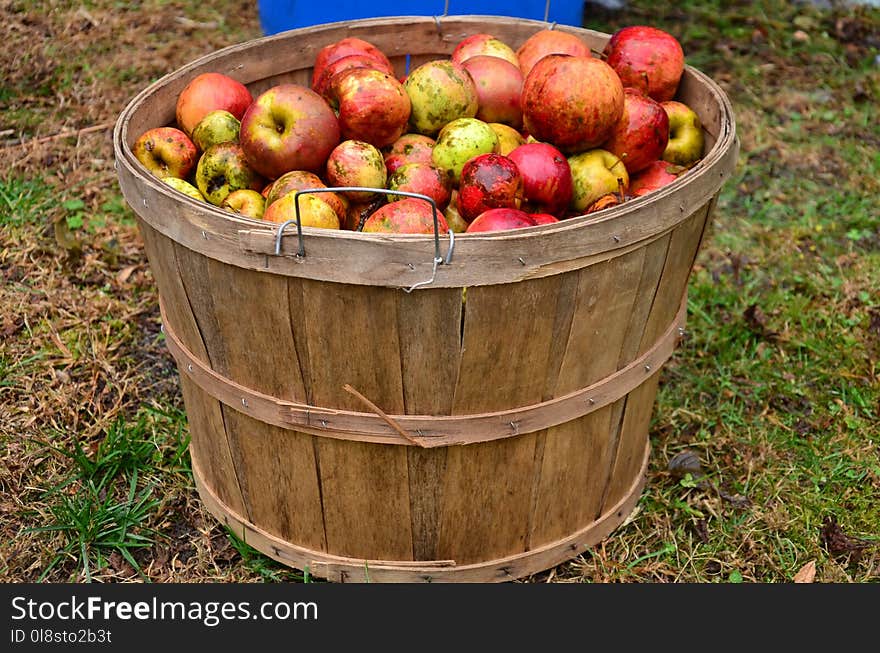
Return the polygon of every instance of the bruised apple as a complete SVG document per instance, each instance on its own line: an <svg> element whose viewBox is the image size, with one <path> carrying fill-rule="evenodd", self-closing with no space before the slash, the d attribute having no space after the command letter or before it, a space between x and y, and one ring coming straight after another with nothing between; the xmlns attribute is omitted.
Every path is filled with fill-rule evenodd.
<svg viewBox="0 0 880 653"><path fill-rule="evenodd" d="M408 163L432 163L432 152L436 141L432 138L421 134L407 133L399 137L396 141L382 150L386 167L389 174L393 173L401 166Z"/></svg>
<svg viewBox="0 0 880 653"><path fill-rule="evenodd" d="M392 233L433 234L435 229L434 223L435 215L434 208L430 203L418 198L406 198L399 201L386 204L377 209L364 223L362 231L368 233ZM440 233L446 233L449 229L443 214L439 210L436 214L437 228Z"/></svg>
<svg viewBox="0 0 880 653"><path fill-rule="evenodd" d="M295 170L286 173L266 186L263 192L267 207L274 202L290 192L326 188L326 185L319 176L309 171ZM330 205L342 221L346 213L346 204L344 199L334 192L322 191L313 195Z"/></svg>
<svg viewBox="0 0 880 653"><path fill-rule="evenodd" d="M330 82L335 75L349 69L356 68L369 68L382 71L390 74L394 74L393 68L380 60L366 54L360 53L348 55L334 61L326 66L319 75L313 77L311 88L320 95L325 96L329 88Z"/></svg>
<svg viewBox="0 0 880 653"><path fill-rule="evenodd" d="M606 61L617 73L625 86L634 88L659 102L672 100L676 93L684 67L684 53L678 40L667 32L651 26L631 25L620 29L612 34L603 51Z"/></svg>
<svg viewBox="0 0 880 653"><path fill-rule="evenodd" d="M624 111L624 91L619 77L604 61L593 57L550 54L539 60L525 78L522 93L522 105L525 130L536 140L551 142L567 155L597 147L607 139Z"/></svg>
<svg viewBox="0 0 880 653"><path fill-rule="evenodd" d="M391 62L381 49L366 40L356 37L345 37L321 48L316 55L313 67L313 80L320 78L323 74L324 69L336 61L350 55L362 55L375 61L382 70L393 71Z"/></svg>
<svg viewBox="0 0 880 653"><path fill-rule="evenodd" d="M374 146L363 141L353 140L344 140L330 154L327 161L325 177L331 187L358 187L384 189L387 179L387 172L381 152ZM377 194L364 191L339 191L344 196L353 201L367 201Z"/></svg>
<svg viewBox="0 0 880 653"><path fill-rule="evenodd" d="M266 207L263 216L263 220L277 223L281 223L297 218L297 205L299 209L299 219L302 226L316 227L332 229L340 229L339 217L330 205L320 199L316 195L304 194L299 195L295 192L290 192Z"/></svg>
<svg viewBox="0 0 880 653"><path fill-rule="evenodd" d="M519 208L522 200L523 190L523 179L515 163L508 157L493 153L487 153L472 158L463 166L458 191L458 209L463 219L470 222L480 214L491 208Z"/></svg>
<svg viewBox="0 0 880 653"><path fill-rule="evenodd" d="M678 177L687 168L662 160L658 160L651 164L635 176L631 178L628 192L631 196L636 197L644 195L654 191L676 180Z"/></svg>
<svg viewBox="0 0 880 653"><path fill-rule="evenodd" d="M473 79L463 66L449 59L436 59L423 63L412 70L406 78L404 86L412 105L410 120L411 131L433 137L448 123L459 118L474 118L478 110L478 95Z"/></svg>
<svg viewBox="0 0 880 653"><path fill-rule="evenodd" d="M153 175L158 178L171 177L186 179L194 169L197 163L199 156L198 150L190 138L182 131L173 127L156 127L148 130L139 136L133 145L132 151L136 159Z"/></svg>
<svg viewBox="0 0 880 653"><path fill-rule="evenodd" d="M210 146L200 157L196 169L195 176L196 186L209 203L220 206L229 194L238 189L249 189L257 191L262 189L265 181L249 163L240 145L234 142L228 141Z"/></svg>
<svg viewBox="0 0 880 653"><path fill-rule="evenodd" d="M387 186L388 190L421 194L431 198L440 210L444 210L449 203L452 189L448 176L430 163L415 163L404 164L389 176ZM390 193L387 198L388 202L399 201L405 197Z"/></svg>
<svg viewBox="0 0 880 653"><path fill-rule="evenodd" d="M519 68L519 61L515 50L506 43L491 34L485 33L474 33L460 40L451 54L451 59L459 64L473 57L484 55L504 59Z"/></svg>

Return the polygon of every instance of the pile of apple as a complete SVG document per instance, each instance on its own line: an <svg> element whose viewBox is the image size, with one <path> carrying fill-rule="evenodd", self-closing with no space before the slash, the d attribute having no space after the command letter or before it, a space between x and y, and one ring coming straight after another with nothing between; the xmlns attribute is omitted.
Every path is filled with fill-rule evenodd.
<svg viewBox="0 0 880 653"><path fill-rule="evenodd" d="M304 226L372 232L433 233L435 212L441 231L470 232L531 227L601 210L658 189L682 175L703 156L704 138L699 118L692 108L674 99L684 67L684 52L675 37L655 27L636 25L615 31L599 57L575 34L545 29L536 32L516 50L489 33L473 34L459 41L450 57L427 61L398 79L387 56L373 44L353 36L325 45L315 57L310 87L290 83L275 85L254 98L246 86L224 74L212 72L196 76L177 97L176 126L156 127L144 132L133 145L134 156L154 175L185 194L243 216L280 223L298 217Z"/></svg>

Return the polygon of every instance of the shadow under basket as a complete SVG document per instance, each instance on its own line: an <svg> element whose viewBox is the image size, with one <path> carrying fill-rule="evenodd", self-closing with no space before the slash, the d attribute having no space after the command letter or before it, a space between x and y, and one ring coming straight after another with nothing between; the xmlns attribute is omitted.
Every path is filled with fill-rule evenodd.
<svg viewBox="0 0 880 653"><path fill-rule="evenodd" d="M371 234L310 228L284 230L276 253L277 224L244 218L183 196L150 175L132 155L132 143L147 128L174 124L176 96L200 72L219 71L244 82L255 95L278 83L310 84L311 65L319 48L348 35L366 39L387 53L399 75L422 62L447 56L468 33L489 32L515 48L547 23L505 16L368 19L299 29L218 50L166 76L133 98L119 117L113 137L119 178L126 201L134 210L158 290L167 344L177 363L191 436L190 452L197 489L206 508L251 546L279 561L321 578L353 582L494 582L522 578L574 558L610 534L629 516L643 491L650 451L648 434L661 368L673 352L684 327L687 282L721 187L734 168L738 151L732 107L722 90L707 76L687 66L677 96L699 113L706 135L705 157L681 178L654 193L600 212L548 225L510 231L456 235L451 262L437 265L434 236ZM558 26L600 51L609 35L576 27ZM444 233L438 241L444 257L452 243Z"/></svg>

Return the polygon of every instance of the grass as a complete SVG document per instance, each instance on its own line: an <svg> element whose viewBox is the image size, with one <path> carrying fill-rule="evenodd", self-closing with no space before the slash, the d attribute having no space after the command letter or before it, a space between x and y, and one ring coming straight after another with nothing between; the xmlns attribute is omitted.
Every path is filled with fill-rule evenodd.
<svg viewBox="0 0 880 653"><path fill-rule="evenodd" d="M625 13L588 13L584 26L608 32L627 24L648 23L668 30L681 39L689 62L718 80L733 102L742 147L736 173L721 191L711 230L690 279L687 337L664 370L650 432L652 447L648 484L634 514L605 541L570 562L526 580L530 582L789 582L814 562L816 582L876 583L880 577L880 395L877 362L880 351L880 68L880 10L865 8L821 8L779 1L653 3L631 0ZM4 112L0 196L0 457L0 578L7 581L190 582L311 582L314 578L263 556L216 522L197 500L186 451L188 430L174 368L161 337L154 285L133 216L118 191L107 130L77 130L112 123L126 102L153 79L210 51L260 35L252 3L116 2L60 3L52 15L39 15L24 3L9 3L0 32L17 46L0 99Z"/></svg>

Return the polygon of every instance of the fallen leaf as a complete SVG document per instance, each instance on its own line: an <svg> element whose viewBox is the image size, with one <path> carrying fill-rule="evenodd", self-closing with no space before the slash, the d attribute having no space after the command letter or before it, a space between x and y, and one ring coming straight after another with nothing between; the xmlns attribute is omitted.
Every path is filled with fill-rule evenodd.
<svg viewBox="0 0 880 653"><path fill-rule="evenodd" d="M123 268L118 272L116 276L116 280L117 284L121 285L125 284L132 274L139 266L139 264L133 264Z"/></svg>
<svg viewBox="0 0 880 653"><path fill-rule="evenodd" d="M801 567L801 568L795 575L793 579L793 583L813 583L815 578L816 570L816 565L815 560L812 560Z"/></svg>

